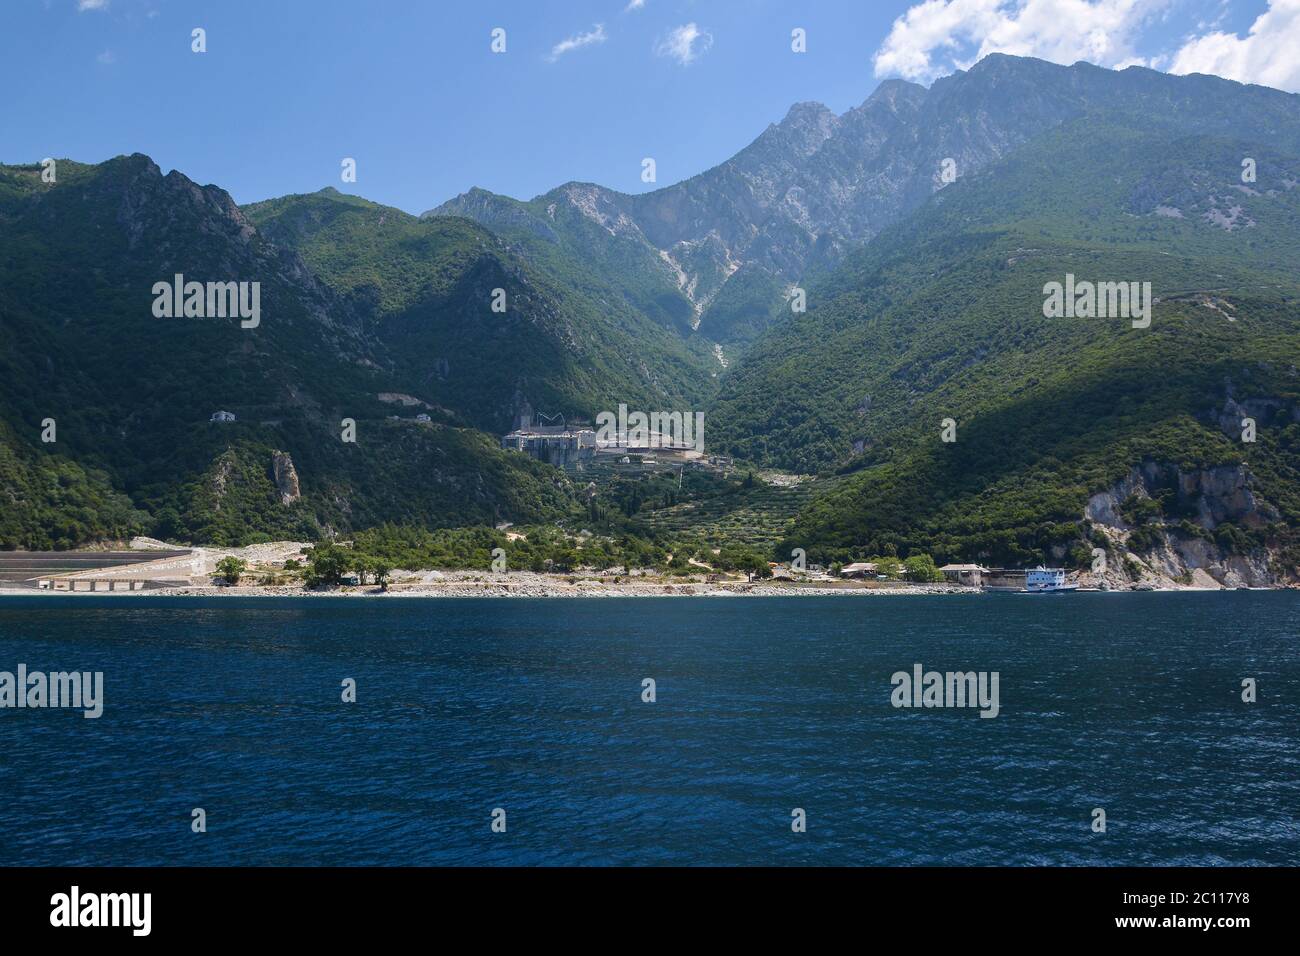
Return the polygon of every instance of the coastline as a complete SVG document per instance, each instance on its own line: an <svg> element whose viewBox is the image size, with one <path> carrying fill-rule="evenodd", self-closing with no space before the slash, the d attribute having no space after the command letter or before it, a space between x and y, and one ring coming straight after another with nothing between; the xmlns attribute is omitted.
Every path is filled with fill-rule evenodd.
<svg viewBox="0 0 1300 956"><path fill-rule="evenodd" d="M0 588L0 596L151 597L380 598L594 598L733 597L818 597L908 595L971 595L981 593L974 588L943 585L904 585L889 587L820 587L801 584L744 583L610 583L589 581L570 584L563 580L554 582L458 581L393 586L385 590L372 585L314 589L297 586L208 586L186 585L130 591L54 591L29 588Z"/></svg>
<svg viewBox="0 0 1300 956"><path fill-rule="evenodd" d="M130 591L53 591L22 587L0 587L0 598L25 596L116 597L126 598L153 597L297 598L312 597L350 599L418 598L429 599L493 598L587 598L796 597L807 598L914 596L975 596L995 593L1018 594L1028 592L996 592L961 586L909 584L874 586L819 585L814 583L730 582L725 583L669 582L644 583L581 581L572 584L563 579L556 581L451 581L391 586L387 590L371 585L316 589L299 586L230 586L186 585ZM1194 587L1142 589L1086 589L1072 593L1154 593L1213 592L1233 589ZM1253 588L1240 590L1275 591L1287 588ZM1033 595L1044 600L1058 595Z"/></svg>
<svg viewBox="0 0 1300 956"><path fill-rule="evenodd" d="M133 538L129 551L8 554L19 567L6 569L0 554L0 597L48 594L198 597L286 598L320 597L341 598L632 598L655 597L798 597L972 595L986 592L981 588L951 582L925 583L834 578L822 573L794 576L779 569L774 577L749 581L741 574L719 574L708 569L681 577L643 569L615 574L596 571L563 572L393 569L384 589L373 583L307 588L297 574L285 575L284 566L291 558L302 562L307 545L291 541L263 543L235 549L193 548L183 551L153 539ZM1210 591L1246 589L1223 585L1203 571L1186 583L1148 576L1136 582L1080 574L1080 591L1097 593ZM220 584L216 568L222 558L230 556L250 565L239 585ZM37 588L33 585L42 577L50 586L62 581L62 587ZM1248 590L1284 590L1286 585Z"/></svg>

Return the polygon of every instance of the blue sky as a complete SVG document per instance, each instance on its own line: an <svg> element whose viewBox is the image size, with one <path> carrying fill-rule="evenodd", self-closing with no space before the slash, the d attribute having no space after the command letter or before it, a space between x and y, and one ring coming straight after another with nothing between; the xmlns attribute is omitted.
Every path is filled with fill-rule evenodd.
<svg viewBox="0 0 1300 956"><path fill-rule="evenodd" d="M48 155L97 162L121 153L147 152L160 166L227 189L241 203L330 185L417 213L475 185L526 199L568 180L587 180L630 192L643 191L641 159L656 159L660 187L699 172L730 157L799 100L819 100L839 112L861 103L884 76L900 75L925 83L992 50L1117 66L1134 62L1176 72L1208 72L1300 91L1300 0L815 0L509 0L359 0L352 2L285 0L0 0L0 77L7 92L0 122L0 163L35 162ZM358 183L340 182L342 158L357 159ZM207 53L191 52L191 29L206 29ZM791 52L791 29L806 30L807 53ZM506 53L491 52L492 29L505 29Z"/></svg>

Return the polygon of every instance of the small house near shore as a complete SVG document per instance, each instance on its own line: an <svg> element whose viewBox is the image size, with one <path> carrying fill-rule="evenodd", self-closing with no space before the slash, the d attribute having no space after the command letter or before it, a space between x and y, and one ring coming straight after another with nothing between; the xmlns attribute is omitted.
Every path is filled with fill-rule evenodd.
<svg viewBox="0 0 1300 956"><path fill-rule="evenodd" d="M844 578L861 578L874 577L877 571L877 564L869 562L857 562L842 566L840 576Z"/></svg>
<svg viewBox="0 0 1300 956"><path fill-rule="evenodd" d="M984 575L989 574L988 569L976 564L948 564L939 568L948 582L970 587L982 587Z"/></svg>

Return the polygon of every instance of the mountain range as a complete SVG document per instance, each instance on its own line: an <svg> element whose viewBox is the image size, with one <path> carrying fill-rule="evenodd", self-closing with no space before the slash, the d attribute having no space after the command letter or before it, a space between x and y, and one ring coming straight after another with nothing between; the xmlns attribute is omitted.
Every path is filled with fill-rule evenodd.
<svg viewBox="0 0 1300 956"><path fill-rule="evenodd" d="M561 471L498 448L497 438L524 409L587 418L612 407L705 410L708 446L754 465L819 476L776 550L804 547L812 559L927 552L942 560L1088 563L1099 551L1125 572L1229 583L1273 583L1295 576L1300 505L1300 281L1300 96L1204 76L1175 77L1136 67L1119 71L996 55L928 87L887 80L860 106L839 115L816 103L799 103L725 164L639 196L572 182L526 202L474 189L418 217L330 189L238 207L218 186L201 186L136 154L92 166L59 160L57 183L43 182L39 165L0 168L0 547L69 546L144 530L172 539L233 543L279 536L319 536L391 522L432 526L561 521L583 514L592 492ZM152 284L178 273L201 280L261 282L263 320L256 330L218 319L156 319L150 310ZM1044 287L1067 280L1151 284L1150 325L1115 317L1044 317ZM355 422L357 441L340 440L345 418ZM50 418L58 440L41 441Z"/></svg>

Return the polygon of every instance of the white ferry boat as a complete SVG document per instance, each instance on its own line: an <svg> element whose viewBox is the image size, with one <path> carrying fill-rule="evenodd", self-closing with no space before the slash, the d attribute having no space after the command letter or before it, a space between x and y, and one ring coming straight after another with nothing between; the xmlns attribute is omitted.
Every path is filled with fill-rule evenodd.
<svg viewBox="0 0 1300 956"><path fill-rule="evenodd" d="M1077 591L1078 584L1066 584L1064 569L1051 569L1040 567L1026 571L1026 578L1025 591L1029 593L1047 593Z"/></svg>

